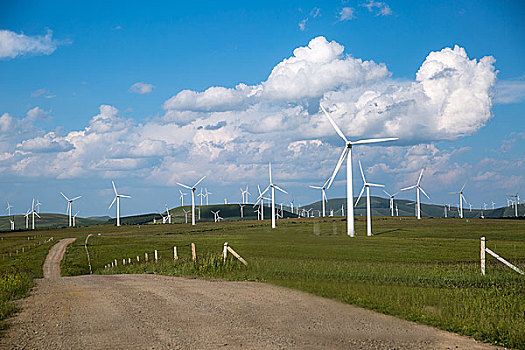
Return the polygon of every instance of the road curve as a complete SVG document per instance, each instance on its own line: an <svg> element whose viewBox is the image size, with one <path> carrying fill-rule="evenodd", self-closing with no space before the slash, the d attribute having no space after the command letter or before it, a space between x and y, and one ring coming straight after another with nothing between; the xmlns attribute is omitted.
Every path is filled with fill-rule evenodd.
<svg viewBox="0 0 525 350"><path fill-rule="evenodd" d="M37 286L29 297L18 302L22 311L9 322L10 328L5 337L0 338L0 348L13 349L215 349L225 347L236 349L492 349L490 345L430 327L409 322L361 308L297 291L260 283L214 281L154 275L91 275L59 278L60 258L70 240L62 240L51 249L45 266L47 278L37 281Z"/></svg>
<svg viewBox="0 0 525 350"><path fill-rule="evenodd" d="M61 240L56 244L52 246L49 252L43 265L43 274L45 279L53 279L61 277L60 264L63 258L66 249L69 244L75 241L75 238L67 238Z"/></svg>

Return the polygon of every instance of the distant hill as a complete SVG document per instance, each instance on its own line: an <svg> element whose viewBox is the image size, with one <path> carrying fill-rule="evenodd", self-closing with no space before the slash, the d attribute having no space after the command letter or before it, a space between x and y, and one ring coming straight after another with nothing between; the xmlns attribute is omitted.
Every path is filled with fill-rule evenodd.
<svg viewBox="0 0 525 350"><path fill-rule="evenodd" d="M463 208L464 218L479 218L483 212L484 218L493 218L514 217L514 209L509 207L503 207L485 210L473 209L470 211L467 205L467 208ZM390 215L389 199L375 196L371 196L371 212L373 216L386 216ZM415 216L415 204L413 200L399 199L395 199L395 204L398 208L399 216ZM424 217L444 217L444 207L440 205L421 203L421 215ZM326 215L329 215L330 209L339 210L335 215L341 215L341 205L344 205L346 213L346 198L337 198L335 199L329 199L326 205ZM355 207L355 215L359 215L366 216L366 197L360 200L357 207ZM322 205L321 200L299 208L307 209L312 208L315 210L322 210ZM447 206L447 213L448 217L459 218L458 208L453 206L449 212ZM523 203L518 206L520 216L525 216L525 204ZM358 199L355 197L354 202Z"/></svg>
<svg viewBox="0 0 525 350"><path fill-rule="evenodd" d="M111 219L111 217L106 215L107 216L93 216L86 218L88 219L96 221L101 221L105 222Z"/></svg>
<svg viewBox="0 0 525 350"><path fill-rule="evenodd" d="M63 227L68 227L68 216L63 214L45 213L39 213L41 218L35 217L35 227L38 229L44 228ZM82 226L99 225L104 223L97 220L86 218L76 217L76 226ZM24 215L14 215L15 225L15 230L26 230L26 219ZM2 216L0 219L0 231L10 231L10 222L8 216ZM28 224L31 229L32 219L30 215Z"/></svg>

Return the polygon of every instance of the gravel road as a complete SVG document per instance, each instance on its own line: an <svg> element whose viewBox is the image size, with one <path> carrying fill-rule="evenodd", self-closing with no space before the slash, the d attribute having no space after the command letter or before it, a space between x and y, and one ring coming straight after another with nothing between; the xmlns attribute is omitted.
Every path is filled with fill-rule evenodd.
<svg viewBox="0 0 525 350"><path fill-rule="evenodd" d="M491 349L491 346L457 335L301 292L259 283L212 281L152 275L120 275L106 276L93 275L76 277L48 278L37 281L37 285L29 297L18 302L23 311L10 321L11 328L0 342L0 348L15 349L216 349L221 348L252 349ZM49 268L47 277L57 276L60 260L69 241L62 240L50 252L44 268Z"/></svg>

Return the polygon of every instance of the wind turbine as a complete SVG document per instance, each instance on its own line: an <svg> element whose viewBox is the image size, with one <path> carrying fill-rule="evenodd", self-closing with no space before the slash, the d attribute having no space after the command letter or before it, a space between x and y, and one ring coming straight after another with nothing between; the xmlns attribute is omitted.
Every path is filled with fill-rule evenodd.
<svg viewBox="0 0 525 350"><path fill-rule="evenodd" d="M114 190L115 196L108 209L108 210L112 207L116 200L116 226L119 227L121 226L120 221L120 198L132 198L132 197L128 195L118 194L114 181L112 181L112 185Z"/></svg>
<svg viewBox="0 0 525 350"><path fill-rule="evenodd" d="M370 201L370 187L384 187L384 185L371 183L367 182L363 171L362 168L361 162L359 160L359 166L363 181L363 186L357 200L355 204L356 207L366 187L367 205L367 236L372 236L371 210Z"/></svg>
<svg viewBox="0 0 525 350"><path fill-rule="evenodd" d="M42 204L38 199L36 200L37 202L35 205L37 209L37 213L40 214L40 205L42 205Z"/></svg>
<svg viewBox="0 0 525 350"><path fill-rule="evenodd" d="M222 217L221 218L219 214L220 210L216 211L218 212L211 211L214 215L214 222L219 222L224 219Z"/></svg>
<svg viewBox="0 0 525 350"><path fill-rule="evenodd" d="M383 191L389 198L391 214L392 218L394 215L394 199L397 194L399 194L399 192L397 192L393 194L388 193L386 190L383 190Z"/></svg>
<svg viewBox="0 0 525 350"><path fill-rule="evenodd" d="M35 201L33 198L31 211L32 217L32 230L35 230L35 215L39 217L37 218L41 218L39 214L35 211Z"/></svg>
<svg viewBox="0 0 525 350"><path fill-rule="evenodd" d="M181 207L185 206L184 205L184 196L188 194L189 193L183 193L179 188L181 203ZM202 197L201 199L201 206L202 204Z"/></svg>
<svg viewBox="0 0 525 350"><path fill-rule="evenodd" d="M259 208L260 220L264 220L264 200L271 200L270 198L266 197L264 197L260 189L260 186L258 185L257 184L259 195L258 199L254 205L254 207L258 204L259 204Z"/></svg>
<svg viewBox="0 0 525 350"><path fill-rule="evenodd" d="M191 190L192 206L192 225L195 225L195 194L196 186L207 176L203 176L202 178L195 183L192 187L180 183L176 183L179 185L186 188ZM205 188L206 195L206 199L208 202L208 193L206 189Z"/></svg>
<svg viewBox="0 0 525 350"><path fill-rule="evenodd" d="M29 229L29 218L31 211L28 209L25 215L24 215L26 219L26 229Z"/></svg>
<svg viewBox="0 0 525 350"><path fill-rule="evenodd" d="M448 216L447 211L447 207L445 203L444 206L444 217L447 218Z"/></svg>
<svg viewBox="0 0 525 350"><path fill-rule="evenodd" d="M243 218L243 209L245 205L243 204L239 204L240 208L240 217Z"/></svg>
<svg viewBox="0 0 525 350"><path fill-rule="evenodd" d="M493 201L491 201L492 206L492 210L496 209L495 208L495 204L497 204Z"/></svg>
<svg viewBox="0 0 525 350"><path fill-rule="evenodd" d="M518 209L520 202L520 198L518 192L514 195L509 195L509 197L514 198L515 198L514 206L515 210L515 216L518 217Z"/></svg>
<svg viewBox="0 0 525 350"><path fill-rule="evenodd" d="M464 200L465 204L469 203L466 201L466 199L463 194L463 189L464 189L466 185L466 181L465 183L462 187L459 192L448 192L451 194L458 194L459 196L459 214L460 218L463 218L463 202Z"/></svg>
<svg viewBox="0 0 525 350"><path fill-rule="evenodd" d="M421 179L422 178L424 169L421 170L421 171L418 179L416 185L411 186L401 189L400 191L410 190L411 189L416 188L417 210L416 208L417 215L416 215L418 220L421 219L420 199L420 195L419 191L421 191L429 200L430 198L422 188L420 185Z"/></svg>
<svg viewBox="0 0 525 350"><path fill-rule="evenodd" d="M248 192L248 186L247 184L245 191L244 189L240 188L242 199L242 204L244 204L248 203L248 196L252 194Z"/></svg>
<svg viewBox="0 0 525 350"><path fill-rule="evenodd" d="M187 211L184 209L182 209L185 215L185 222L187 225L188 221L188 213L190 212L189 210Z"/></svg>
<svg viewBox="0 0 525 350"><path fill-rule="evenodd" d="M75 215L72 217L73 227L76 227L76 218L79 212L78 210Z"/></svg>
<svg viewBox="0 0 525 350"><path fill-rule="evenodd" d="M347 139L343 133L321 104L320 107L337 133L345 142L345 146L336 166L333 173L327 188L330 188L332 183L344 160L347 156L347 177L346 181L347 189L347 234L353 238L355 235L353 201L352 164L352 148L354 145L375 143L396 140L399 138L385 138L367 139L359 140L354 142Z"/></svg>
<svg viewBox="0 0 525 350"><path fill-rule="evenodd" d="M72 223L72 202L82 197L83 196L78 196L74 198L71 199L66 196L63 192L60 192L61 194L66 200L68 202L67 205L66 213L68 214L69 222L69 227L73 226Z"/></svg>
<svg viewBox="0 0 525 350"><path fill-rule="evenodd" d="M8 214L10 222L11 230L14 231L15 227L15 223L14 218L11 217L11 209L12 207L9 202L7 202L7 206L6 210L8 211Z"/></svg>
<svg viewBox="0 0 525 350"><path fill-rule="evenodd" d="M172 222L172 216L170 212L169 211L167 204L165 203L166 210L168 223L171 224Z"/></svg>
<svg viewBox="0 0 525 350"><path fill-rule="evenodd" d="M205 188L205 192L206 204L208 207L209 203L209 194L214 194L210 192L208 192L207 188Z"/></svg>
<svg viewBox="0 0 525 350"><path fill-rule="evenodd" d="M271 187L271 201L272 205L271 210L272 228L276 228L275 221L275 189L277 189L282 192L286 194L288 193L283 189L273 183L271 169L271 163L269 163L269 184L267 188L260 194L259 198L263 198L262 197Z"/></svg>
<svg viewBox="0 0 525 350"><path fill-rule="evenodd" d="M326 187L328 183L330 180L330 178L328 178L325 183L321 186L316 186L310 185L309 187L313 189L317 189L321 190L322 196L322 216L324 217L326 216L325 207L327 200L326 191Z"/></svg>

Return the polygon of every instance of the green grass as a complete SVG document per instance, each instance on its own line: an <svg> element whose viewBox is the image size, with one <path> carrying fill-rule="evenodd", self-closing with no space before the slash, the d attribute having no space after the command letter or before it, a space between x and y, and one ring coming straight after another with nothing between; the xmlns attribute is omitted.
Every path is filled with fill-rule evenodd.
<svg viewBox="0 0 525 350"><path fill-rule="evenodd" d="M358 219L356 225L358 236L352 239L345 235L346 222L341 219L294 219L278 221L278 229L271 230L267 221L263 223L255 221L198 224L194 227L185 224L129 226L119 227L97 226L43 232L48 235L68 237L81 237L68 248L62 267L63 275L89 274L83 239L89 234L94 234L88 245L94 272L99 274L118 273L148 273L205 278L258 281L296 289L466 335L488 342L515 348L525 348L525 278L491 258L487 261L487 276L479 276L479 237L487 237L487 246L521 268L525 269L525 222L516 220L488 220L426 219L419 221L409 218L374 217L374 237L364 237L365 225L363 218ZM220 256L225 240L249 262L247 268L231 257L223 265ZM196 242L198 261L191 261L190 242ZM175 263L172 258L173 246L177 246L180 259ZM103 269L114 259L118 260L118 268ZM122 266L122 258L133 258L133 265ZM158 263L153 262L153 252L157 248L160 258ZM149 263L144 262L144 252L149 254ZM138 254L141 263L135 262Z"/></svg>

